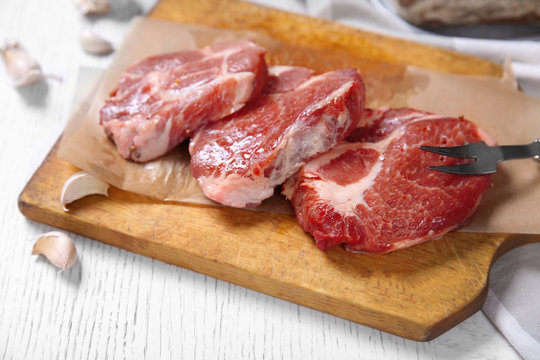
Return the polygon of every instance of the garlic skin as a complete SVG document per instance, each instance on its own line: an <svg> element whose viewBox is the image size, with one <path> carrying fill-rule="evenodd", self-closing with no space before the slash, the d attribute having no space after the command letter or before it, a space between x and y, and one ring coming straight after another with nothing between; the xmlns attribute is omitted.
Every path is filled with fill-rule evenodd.
<svg viewBox="0 0 540 360"><path fill-rule="evenodd" d="M110 4L108 0L79 0L79 6L80 12L84 15L95 15L107 13L110 9Z"/></svg>
<svg viewBox="0 0 540 360"><path fill-rule="evenodd" d="M94 32L90 30L86 30L81 33L79 37L81 45L85 51L91 54L98 55L105 55L110 53L115 50L113 46L110 42Z"/></svg>
<svg viewBox="0 0 540 360"><path fill-rule="evenodd" d="M75 246L71 238L67 234L57 231L52 231L47 233L40 235L33 245L32 252L33 255L43 255L55 266L63 271L71 268L77 263L77 254Z"/></svg>
<svg viewBox="0 0 540 360"><path fill-rule="evenodd" d="M18 42L10 42L2 46L1 49L2 58L5 65L6 72L16 87L22 87L34 84L43 80L44 76L41 67L33 57L24 49L20 46Z"/></svg>
<svg viewBox="0 0 540 360"><path fill-rule="evenodd" d="M73 175L64 183L61 194L60 200L64 211L68 212L67 204L86 196L95 194L108 196L107 192L110 185L102 180L87 172L82 171Z"/></svg>

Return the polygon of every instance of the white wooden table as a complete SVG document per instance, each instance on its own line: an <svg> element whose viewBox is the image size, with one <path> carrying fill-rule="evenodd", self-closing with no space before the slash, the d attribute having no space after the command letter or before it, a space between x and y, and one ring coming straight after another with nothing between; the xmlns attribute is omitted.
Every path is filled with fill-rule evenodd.
<svg viewBox="0 0 540 360"><path fill-rule="evenodd" d="M74 92L79 66L106 67L111 57L97 57L85 54L79 45L78 34L82 28L92 28L119 44L131 17L148 9L154 1L113 0L113 11L105 17L85 18L79 14L74 1L0 0L0 40L18 39L38 60L46 71L63 77L63 81L50 80L40 85L22 89L13 89L4 73L0 74L0 223L0 357L4 359L140 359L241 359L245 358L342 359L453 359L461 358L520 359L518 355L481 311L432 342L421 343L408 340L183 269L118 249L87 238L73 235L79 255L79 265L69 271L59 272L45 260L31 256L31 247L37 235L53 228L26 220L17 210L17 197L32 174L62 132Z"/></svg>

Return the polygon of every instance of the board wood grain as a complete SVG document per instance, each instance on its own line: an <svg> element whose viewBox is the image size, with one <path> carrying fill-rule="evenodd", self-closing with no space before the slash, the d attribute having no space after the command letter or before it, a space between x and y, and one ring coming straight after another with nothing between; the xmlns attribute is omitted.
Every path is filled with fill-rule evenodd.
<svg viewBox="0 0 540 360"><path fill-rule="evenodd" d="M58 158L54 147L19 196L19 209L28 218L92 238L131 251L186 268L414 340L430 340L457 324L478 310L485 299L490 266L496 258L516 246L540 240L536 235L451 233L442 239L385 255L358 255L335 249L323 253L316 248L311 237L303 231L292 216L219 207L164 202L112 188L108 197L92 196L74 202L67 213L62 210L59 199L63 182L78 169ZM208 26L259 31L282 41L286 46L268 55L271 63L297 63L321 71L350 64L360 67L369 80L371 73L391 79L399 76L404 67L409 64L442 71L499 76L502 69L496 64L463 55L360 31L329 22L290 14L242 2L210 0L189 1L162 0L153 11L150 17ZM319 51L328 61L321 63L315 58L290 57L290 50L299 47L310 48L310 54Z"/></svg>

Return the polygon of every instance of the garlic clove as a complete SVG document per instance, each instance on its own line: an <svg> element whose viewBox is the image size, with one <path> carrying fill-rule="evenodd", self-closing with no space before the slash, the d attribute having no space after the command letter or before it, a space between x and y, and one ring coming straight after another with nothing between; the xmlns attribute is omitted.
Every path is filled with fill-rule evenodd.
<svg viewBox="0 0 540 360"><path fill-rule="evenodd" d="M55 266L63 271L71 268L77 263L77 254L75 246L71 238L67 234L57 231L52 231L47 233L40 235L34 244L32 250L32 255L43 255Z"/></svg>
<svg viewBox="0 0 540 360"><path fill-rule="evenodd" d="M21 87L31 85L43 80L44 76L41 67L33 57L24 49L20 46L18 42L10 42L1 47L2 60L4 61L6 72L16 87Z"/></svg>
<svg viewBox="0 0 540 360"><path fill-rule="evenodd" d="M94 32L89 30L86 30L80 33L80 42L84 50L89 53L97 55L105 55L110 53L115 49L110 42Z"/></svg>
<svg viewBox="0 0 540 360"><path fill-rule="evenodd" d="M79 9L83 15L95 15L107 13L110 9L110 4L108 0L79 0Z"/></svg>
<svg viewBox="0 0 540 360"><path fill-rule="evenodd" d="M67 204L86 196L95 194L108 196L107 191L109 187L109 184L89 173L84 171L81 171L71 176L64 184L61 194L61 203L64 211L68 211Z"/></svg>

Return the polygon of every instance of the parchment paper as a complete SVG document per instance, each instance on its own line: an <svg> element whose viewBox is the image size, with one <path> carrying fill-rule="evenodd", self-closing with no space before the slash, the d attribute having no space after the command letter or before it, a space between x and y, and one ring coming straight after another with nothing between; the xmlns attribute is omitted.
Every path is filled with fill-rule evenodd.
<svg viewBox="0 0 540 360"><path fill-rule="evenodd" d="M239 38L249 38L268 49L270 57L275 52L283 52L282 44L276 40L251 32L243 32L204 28L143 18L134 21L121 47L95 89L79 103L75 104L61 141L58 153L60 157L82 169L90 172L118 188L154 197L161 200L215 204L203 195L189 169L189 156L186 142L161 159L142 164L138 164L121 158L114 145L105 135L99 124L99 111L124 70L133 62L148 56L168 52L201 47L212 43ZM540 137L540 100L526 95L516 90L510 81L485 77L462 76L442 73L415 68L405 68L397 77L386 74L369 73L365 75L369 106L406 106L451 116L463 115L487 131L501 144L526 144ZM479 208L468 225L460 230L472 232L492 232L540 234L540 217L536 214L540 200L540 164L530 159L506 162L499 165L499 171L492 176L494 186L487 191ZM290 204L280 195L276 195L259 206L258 210L282 213L291 213Z"/></svg>

